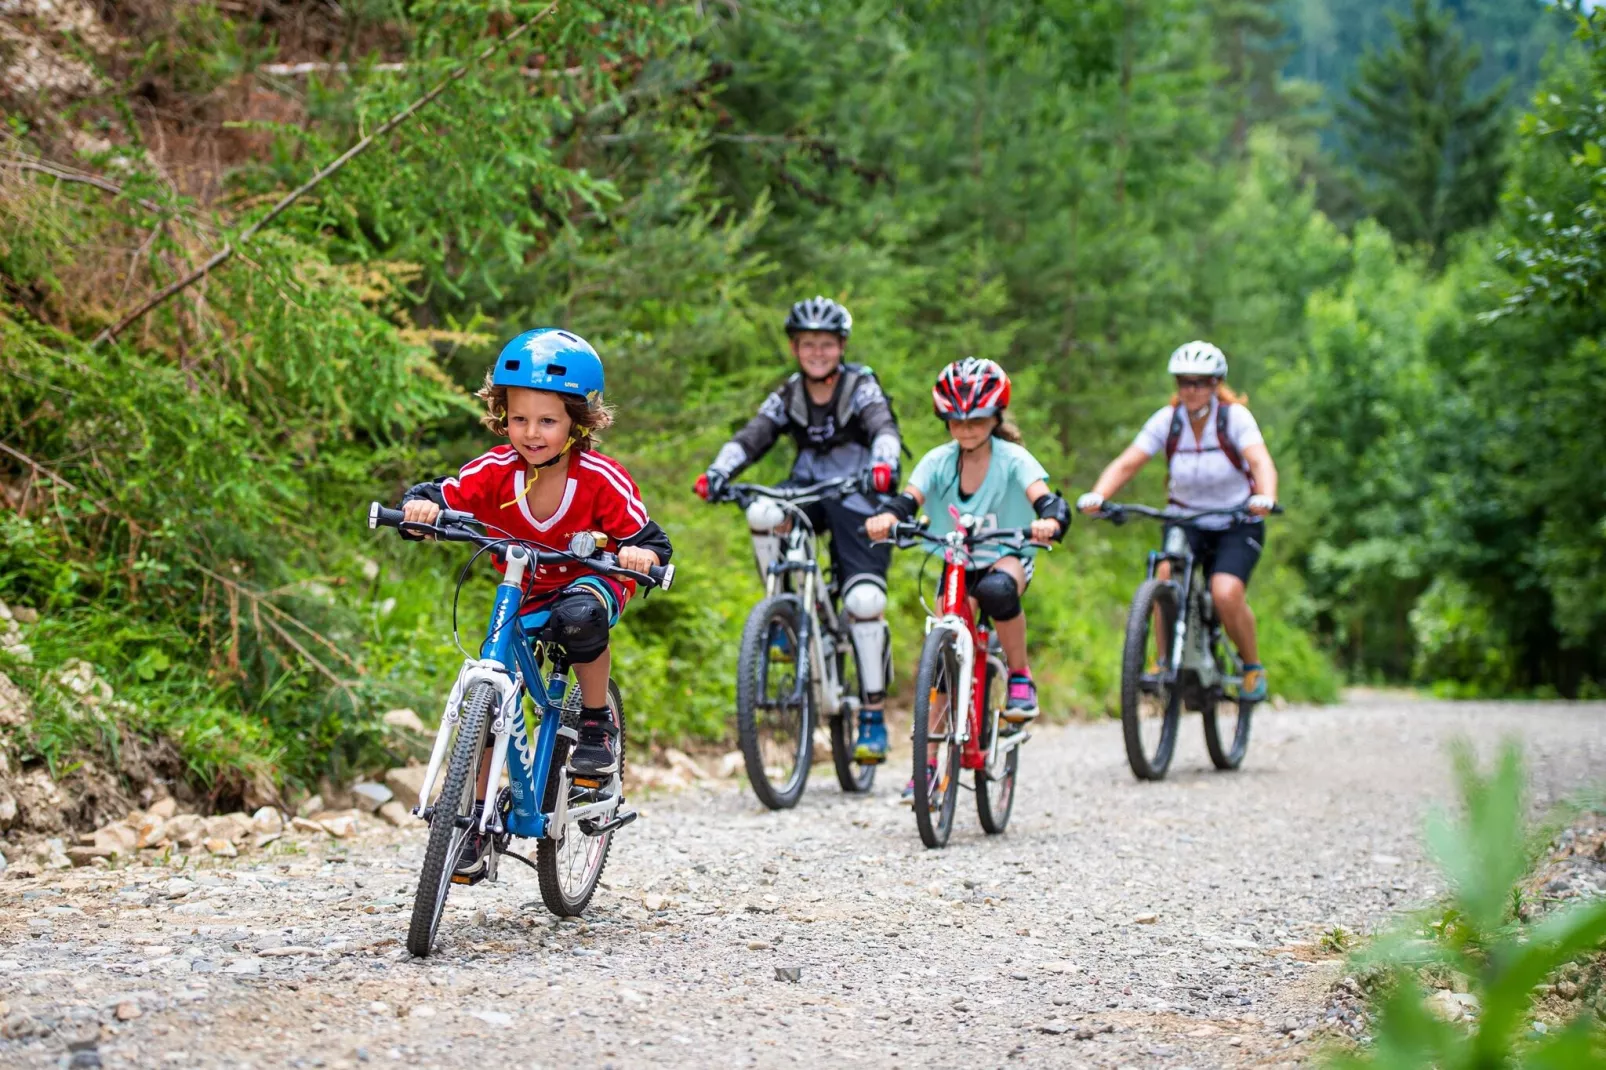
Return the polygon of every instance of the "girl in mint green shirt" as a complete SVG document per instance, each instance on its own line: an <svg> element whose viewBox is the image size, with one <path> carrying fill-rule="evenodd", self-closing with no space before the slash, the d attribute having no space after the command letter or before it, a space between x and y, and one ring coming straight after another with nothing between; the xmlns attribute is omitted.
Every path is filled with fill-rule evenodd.
<svg viewBox="0 0 1606 1070"><path fill-rule="evenodd" d="M931 450L919 461L904 491L865 525L871 539L886 540L897 521L910 519L924 507L937 534L953 530L949 506L984 519L982 529L1029 527L1034 541L1062 540L1070 519L1067 503L1049 488L1046 470L1021 443L1019 432L1006 418L1011 382L996 361L967 358L946 366L932 389L936 415L945 421L952 440ZM1026 623L1020 600L1032 576L1033 547L1018 550L985 545L976 548L973 567L967 574L967 586L975 607L992 620L1010 672L1005 719L1018 724L1033 720L1040 711L1027 657Z"/></svg>

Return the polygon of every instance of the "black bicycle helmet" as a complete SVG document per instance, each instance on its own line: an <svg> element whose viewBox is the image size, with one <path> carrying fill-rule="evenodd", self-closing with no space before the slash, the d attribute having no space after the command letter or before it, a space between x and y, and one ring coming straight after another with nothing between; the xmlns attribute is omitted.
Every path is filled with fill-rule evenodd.
<svg viewBox="0 0 1606 1070"><path fill-rule="evenodd" d="M852 317L846 308L831 299L818 295L813 298L797 302L792 306L785 322L785 329L789 337L803 332L821 332L834 333L845 341L851 333Z"/></svg>

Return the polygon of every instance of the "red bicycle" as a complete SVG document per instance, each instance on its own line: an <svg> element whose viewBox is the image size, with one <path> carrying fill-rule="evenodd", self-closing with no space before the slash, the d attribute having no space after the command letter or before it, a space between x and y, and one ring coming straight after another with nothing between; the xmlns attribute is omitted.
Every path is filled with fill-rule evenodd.
<svg viewBox="0 0 1606 1070"><path fill-rule="evenodd" d="M972 551L984 542L1012 549L1053 547L1032 541L1028 528L979 530L981 519L951 509L955 531L934 536L924 524L900 523L893 528L895 544L904 550L923 543L942 549L944 564L935 609L921 599L927 612L926 637L918 664L913 715L913 808L920 837L927 848L943 848L951 834L962 768L972 770L979 821L987 834L1001 834L1008 824L1014 800L1020 749L1031 733L1003 720L1008 674L997 641L984 618L978 620L967 591L967 569L972 567Z"/></svg>

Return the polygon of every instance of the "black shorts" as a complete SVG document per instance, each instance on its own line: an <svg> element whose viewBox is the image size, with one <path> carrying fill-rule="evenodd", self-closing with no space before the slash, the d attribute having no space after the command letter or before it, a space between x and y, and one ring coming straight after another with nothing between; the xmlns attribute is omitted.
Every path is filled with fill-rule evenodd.
<svg viewBox="0 0 1606 1070"><path fill-rule="evenodd" d="M1247 585L1264 548L1266 526L1265 522L1252 522L1215 530L1186 527L1182 529L1188 537L1193 554L1202 563L1207 577L1221 572L1237 577Z"/></svg>
<svg viewBox="0 0 1606 1070"><path fill-rule="evenodd" d="M840 596L850 582L862 576L870 578L884 589L891 559L891 543L873 545L862 529L869 516L845 508L841 502L829 501L815 503L804 508L818 536L830 535L831 572L830 587Z"/></svg>

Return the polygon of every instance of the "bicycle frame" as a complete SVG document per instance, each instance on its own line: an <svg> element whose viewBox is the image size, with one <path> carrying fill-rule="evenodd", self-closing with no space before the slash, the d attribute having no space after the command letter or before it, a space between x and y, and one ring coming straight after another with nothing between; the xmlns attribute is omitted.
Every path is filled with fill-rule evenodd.
<svg viewBox="0 0 1606 1070"><path fill-rule="evenodd" d="M766 498L782 508L791 520L790 532L777 536L784 541L784 551L760 574L767 596L794 594L803 604L801 644L808 650L808 657L799 665L798 694L805 688L813 687L817 710L826 716L834 716L847 702L849 714L857 714L860 701L859 695L844 696L836 667L835 656L838 642L852 642L843 633L835 608L821 587L816 533L802 505L818 499L791 499ZM793 575L801 576L800 590L787 590L787 578ZM771 536L749 529L754 539Z"/></svg>
<svg viewBox="0 0 1606 1070"><path fill-rule="evenodd" d="M1202 583L1202 571L1180 526L1172 526L1163 549L1149 552L1147 563L1147 578L1156 579L1160 564L1169 562L1173 566L1169 580L1180 591L1179 604L1185 607L1180 619L1174 623L1169 663L1176 667L1175 678L1181 679L1184 673L1193 673L1201 691L1241 682L1241 678L1222 671L1209 648L1210 631L1208 625L1218 623L1206 605L1208 592Z"/></svg>
<svg viewBox="0 0 1606 1070"><path fill-rule="evenodd" d="M956 531L944 537L944 566L936 613L927 617L925 631L927 635L939 628L949 629L954 635L960 663L960 707L966 710L967 716L955 720L961 746L961 768L984 771L995 779L1002 778L1009 752L1021 746L1031 735L1024 731L1012 732L1005 739L994 724L987 750L983 751L978 743L983 734L983 719L990 713L986 709L986 673L989 656L990 631L979 624L970 603L966 578L967 554L964 542L964 528L956 518ZM977 657L978 648L984 655Z"/></svg>
<svg viewBox="0 0 1606 1070"><path fill-rule="evenodd" d="M513 806L504 827L496 805L485 806L480 831L529 838L562 839L570 821L611 818L617 811L623 794L619 772L615 772L610 796L599 802L568 809L568 770L560 770L556 809L550 814L540 811L559 734L575 741L579 735L560 721L568 681L563 673L544 674L518 616L522 603L522 580L530 559L524 547L512 546L507 549L507 571L497 590L488 628L477 659L466 658L447 700L414 815L428 818L429 796L449 749L465 696L474 685L487 684L497 692L497 710L490 726L491 772L485 798L495 802L506 770ZM532 749L522 699L528 692L540 722ZM510 749L517 755L517 762L509 760Z"/></svg>

